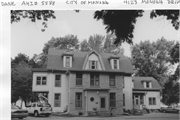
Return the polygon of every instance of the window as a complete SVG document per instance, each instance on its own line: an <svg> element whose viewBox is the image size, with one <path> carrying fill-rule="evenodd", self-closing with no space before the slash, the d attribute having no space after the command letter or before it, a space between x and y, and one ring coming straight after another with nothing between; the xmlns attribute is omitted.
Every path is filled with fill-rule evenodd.
<svg viewBox="0 0 180 120"><path fill-rule="evenodd" d="M143 105L144 103L144 101L142 100L144 100L142 95L140 95L140 104Z"/></svg>
<svg viewBox="0 0 180 120"><path fill-rule="evenodd" d="M93 86L99 86L99 75L97 74L91 74L90 77L90 85Z"/></svg>
<svg viewBox="0 0 180 120"><path fill-rule="evenodd" d="M115 75L114 74L110 74L109 79L109 85L111 86L115 86Z"/></svg>
<svg viewBox="0 0 180 120"><path fill-rule="evenodd" d="M98 61L91 61L90 59L89 64L89 68L92 69L97 69L98 67Z"/></svg>
<svg viewBox="0 0 180 120"><path fill-rule="evenodd" d="M149 97L149 105L156 105L156 98L155 97L151 97L150 99Z"/></svg>
<svg viewBox="0 0 180 120"><path fill-rule="evenodd" d="M113 93L110 93L110 107L116 107L116 96L115 95L117 94Z"/></svg>
<svg viewBox="0 0 180 120"><path fill-rule="evenodd" d="M61 94L59 92L58 94L56 93L54 97L54 107L60 107L61 105Z"/></svg>
<svg viewBox="0 0 180 120"><path fill-rule="evenodd" d="M82 85L82 74L80 73L76 73L76 85Z"/></svg>
<svg viewBox="0 0 180 120"><path fill-rule="evenodd" d="M149 84L151 83L147 82L146 83L146 88L150 88L150 85Z"/></svg>
<svg viewBox="0 0 180 120"><path fill-rule="evenodd" d="M55 75L55 87L61 87L61 75Z"/></svg>
<svg viewBox="0 0 180 120"><path fill-rule="evenodd" d="M75 100L75 107L82 107L82 93L76 93Z"/></svg>
<svg viewBox="0 0 180 120"><path fill-rule="evenodd" d="M125 94L123 94L123 106L125 106Z"/></svg>
<svg viewBox="0 0 180 120"><path fill-rule="evenodd" d="M70 67L70 57L66 57L66 60L65 67Z"/></svg>
<svg viewBox="0 0 180 120"><path fill-rule="evenodd" d="M47 82L45 75L44 77L38 76L37 75L36 81L36 85L46 85L46 81Z"/></svg>
<svg viewBox="0 0 180 120"><path fill-rule="evenodd" d="M114 69L118 69L117 66L117 60L114 60Z"/></svg>

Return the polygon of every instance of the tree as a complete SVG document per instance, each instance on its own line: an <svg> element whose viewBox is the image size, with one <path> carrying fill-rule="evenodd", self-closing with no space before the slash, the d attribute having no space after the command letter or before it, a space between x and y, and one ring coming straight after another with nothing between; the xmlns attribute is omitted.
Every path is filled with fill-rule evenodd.
<svg viewBox="0 0 180 120"><path fill-rule="evenodd" d="M133 37L133 33L137 18L143 16L143 10L100 10L102 11L97 11L94 13L94 17L97 21L98 20L102 19L104 25L106 25L105 30L106 28L108 34L110 32L115 34L116 35L116 39L114 43L116 44L120 44L124 42L131 44L133 43L132 39ZM168 20L171 20L172 25L174 26L177 31L179 28L179 10L152 10L151 15L150 13L150 18L153 18L159 16L166 16L167 21Z"/></svg>
<svg viewBox="0 0 180 120"><path fill-rule="evenodd" d="M47 64L47 56L49 47L50 47L58 49L64 49L75 50L79 50L79 39L77 38L78 37L70 34L68 35L67 35L63 37L58 37L56 38L52 37L48 42L44 44L43 50L42 50L43 52L35 57L37 61L39 61L38 63L44 68L46 68Z"/></svg>
<svg viewBox="0 0 180 120"><path fill-rule="evenodd" d="M176 104L179 103L179 87L180 89L179 83L174 83L171 79L173 78L169 78L169 79L164 85L164 87L162 91L163 95L162 93L162 100L161 100L164 104L168 105L168 106L172 104Z"/></svg>
<svg viewBox="0 0 180 120"><path fill-rule="evenodd" d="M132 59L132 63L135 69L135 76L153 77L160 83L161 87L167 79L169 70L170 69L172 65L170 62L171 61L170 54L169 54L171 50L174 45L174 41L167 41L166 39L162 38L156 41L151 43L151 42L147 40L139 43L140 44L133 45L131 48Z"/></svg>
<svg viewBox="0 0 180 120"><path fill-rule="evenodd" d="M171 58L171 63L173 64L177 64L178 62L178 65L174 73L175 74L173 74L169 76L169 80L164 84L162 92L163 93L162 96L162 102L167 105L175 104L179 103L179 94L180 84L178 80L180 79L179 74L180 65L179 64L179 43L177 42L173 47L171 51L170 50L170 55L172 59Z"/></svg>
<svg viewBox="0 0 180 120"><path fill-rule="evenodd" d="M179 29L179 21L180 23L179 18L179 13L180 15L179 10L152 10L150 16L151 19L158 16L166 16L167 21L168 20L171 20L171 22L174 28L177 30Z"/></svg>
<svg viewBox="0 0 180 120"><path fill-rule="evenodd" d="M41 67L35 60L34 62L34 58L29 59L29 57L27 55L20 53L13 59L11 57L11 101L12 103L17 101L21 96L22 100L26 102L27 100L31 99L32 95L32 73L31 68L35 67L36 68Z"/></svg>
<svg viewBox="0 0 180 120"><path fill-rule="evenodd" d="M11 23L18 22L23 18L27 18L31 20L31 22L36 22L38 20L42 20L42 24L44 28L43 30L42 28L42 32L46 31L45 30L46 27L47 29L47 23L48 19L52 18L54 19L56 18L54 14L54 11L52 10L11 10Z"/></svg>
<svg viewBox="0 0 180 120"><path fill-rule="evenodd" d="M99 35L98 34L94 35L92 37L92 34L89 38L88 43L91 50L93 50L93 49L98 51L102 51L102 46L105 36Z"/></svg>
<svg viewBox="0 0 180 120"><path fill-rule="evenodd" d="M103 51L107 53L117 53L124 54L124 50L120 45L116 45L114 44L115 38L115 36L111 34L107 34L105 40L103 47Z"/></svg>
<svg viewBox="0 0 180 120"><path fill-rule="evenodd" d="M84 40L80 43L81 49L79 50L84 51L89 51L95 49L97 51L109 53L119 53L123 54L124 53L124 49L119 45L118 46L113 44L114 39L114 35L108 34L107 33L106 37L101 35L95 34L97 35L90 36L88 41L86 40Z"/></svg>
<svg viewBox="0 0 180 120"><path fill-rule="evenodd" d="M85 52L90 51L90 48L87 40L85 38L80 44L80 50Z"/></svg>
<svg viewBox="0 0 180 120"><path fill-rule="evenodd" d="M11 68L11 102L16 102L19 98L20 97L25 101L29 99L32 93L32 73L30 68L28 64L24 62L20 62L22 63L18 64L13 68Z"/></svg>

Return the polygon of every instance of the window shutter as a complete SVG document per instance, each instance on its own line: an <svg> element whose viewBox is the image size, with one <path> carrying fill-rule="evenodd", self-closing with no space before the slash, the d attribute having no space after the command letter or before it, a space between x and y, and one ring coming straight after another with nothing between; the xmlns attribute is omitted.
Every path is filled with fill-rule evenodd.
<svg viewBox="0 0 180 120"><path fill-rule="evenodd" d="M91 69L92 63L92 61L89 61L89 69Z"/></svg>
<svg viewBox="0 0 180 120"><path fill-rule="evenodd" d="M95 64L96 68L94 69L98 69L98 61L95 61Z"/></svg>

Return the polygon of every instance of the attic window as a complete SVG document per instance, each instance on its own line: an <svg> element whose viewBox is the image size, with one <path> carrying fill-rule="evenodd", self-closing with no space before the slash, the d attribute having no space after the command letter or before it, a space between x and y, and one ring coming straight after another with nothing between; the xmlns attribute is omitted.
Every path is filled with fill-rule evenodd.
<svg viewBox="0 0 180 120"><path fill-rule="evenodd" d="M118 60L114 59L114 69L117 69L117 61Z"/></svg>
<svg viewBox="0 0 180 120"><path fill-rule="evenodd" d="M66 57L66 60L65 67L70 67L70 57L68 57L70 56Z"/></svg>
<svg viewBox="0 0 180 120"><path fill-rule="evenodd" d="M97 69L98 68L97 65L98 65L98 61L91 61L93 60L89 61L89 68L92 69Z"/></svg>

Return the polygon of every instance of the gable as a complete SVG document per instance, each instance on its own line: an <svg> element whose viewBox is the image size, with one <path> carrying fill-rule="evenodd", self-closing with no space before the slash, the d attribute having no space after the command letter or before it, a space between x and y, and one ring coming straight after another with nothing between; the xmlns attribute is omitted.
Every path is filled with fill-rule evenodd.
<svg viewBox="0 0 180 120"><path fill-rule="evenodd" d="M84 66L84 68L82 69L88 70L89 69L93 69L91 68L95 66L95 69L98 70L104 70L103 65L102 66L103 62L100 58L100 57L97 53L93 52L88 55L87 56L87 57L84 63L85 63Z"/></svg>

